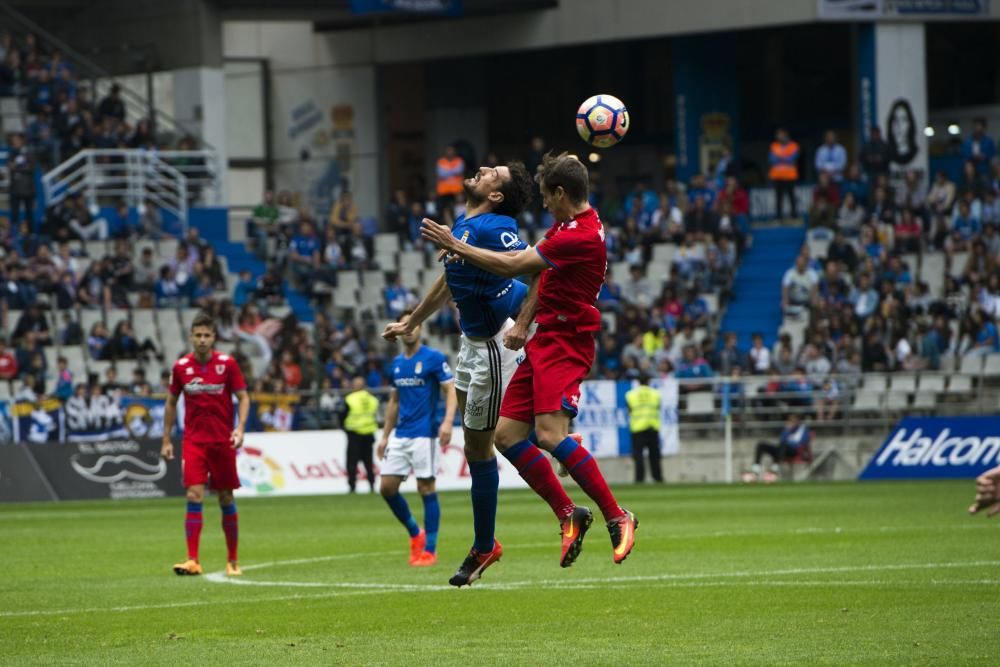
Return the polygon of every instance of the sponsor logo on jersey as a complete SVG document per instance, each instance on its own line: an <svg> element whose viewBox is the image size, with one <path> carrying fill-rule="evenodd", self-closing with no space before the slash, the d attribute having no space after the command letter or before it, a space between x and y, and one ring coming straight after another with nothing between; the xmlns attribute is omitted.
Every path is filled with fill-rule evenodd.
<svg viewBox="0 0 1000 667"><path fill-rule="evenodd" d="M397 387L407 387L424 386L425 382L423 378L417 377L411 377L409 378L397 378L394 382Z"/></svg>
<svg viewBox="0 0 1000 667"><path fill-rule="evenodd" d="M509 231L505 231L500 233L500 240L502 244L505 248L510 248L515 246L519 244L520 240L517 235Z"/></svg>
<svg viewBox="0 0 1000 667"><path fill-rule="evenodd" d="M468 400L466 406L466 413L467 417L481 417L484 412L484 399Z"/></svg>
<svg viewBox="0 0 1000 667"><path fill-rule="evenodd" d="M211 394L221 394L225 386L224 384L209 383L205 383L203 379L199 377L195 377L185 385L184 389L186 393L197 394L202 394L206 393Z"/></svg>

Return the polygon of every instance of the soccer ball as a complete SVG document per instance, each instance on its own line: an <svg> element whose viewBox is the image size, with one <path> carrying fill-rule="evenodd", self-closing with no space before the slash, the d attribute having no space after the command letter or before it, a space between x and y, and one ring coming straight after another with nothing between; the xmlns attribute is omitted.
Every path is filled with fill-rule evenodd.
<svg viewBox="0 0 1000 667"><path fill-rule="evenodd" d="M608 148L618 143L625 135L629 126L629 114L624 104L616 97L605 94L600 94L589 98L579 107L576 117L576 127L579 135L587 143L600 148Z"/></svg>

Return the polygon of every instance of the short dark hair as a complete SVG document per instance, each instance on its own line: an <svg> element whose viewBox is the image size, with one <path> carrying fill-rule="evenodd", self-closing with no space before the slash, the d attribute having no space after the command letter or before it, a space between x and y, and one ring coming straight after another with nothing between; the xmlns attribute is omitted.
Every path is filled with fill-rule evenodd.
<svg viewBox="0 0 1000 667"><path fill-rule="evenodd" d="M397 322L401 322L404 318L410 315L414 312L414 308L407 308L400 313L396 320Z"/></svg>
<svg viewBox="0 0 1000 667"><path fill-rule="evenodd" d="M502 202L494 209L495 213L516 218L522 213L532 198L533 190L533 184L531 176L522 162L518 161L506 162L511 178L500 186L499 191L504 197Z"/></svg>
<svg viewBox="0 0 1000 667"><path fill-rule="evenodd" d="M214 318L209 314L205 312L199 312L194 319L191 326L191 331L193 332L195 328L202 327L207 327L211 329L213 333L216 333L216 324Z"/></svg>
<svg viewBox="0 0 1000 667"><path fill-rule="evenodd" d="M588 199L589 189L589 176L586 166L575 157L565 152L555 156L550 152L545 155L535 179L539 185L553 192L557 187L562 187L572 203L579 204L584 202Z"/></svg>

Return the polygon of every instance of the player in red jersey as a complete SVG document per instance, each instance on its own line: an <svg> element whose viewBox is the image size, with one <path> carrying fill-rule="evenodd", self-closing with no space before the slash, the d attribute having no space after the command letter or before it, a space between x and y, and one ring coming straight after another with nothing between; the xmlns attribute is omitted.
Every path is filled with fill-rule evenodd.
<svg viewBox="0 0 1000 667"><path fill-rule="evenodd" d="M243 376L235 360L230 356L213 350L217 329L211 316L201 312L192 323L190 338L194 351L178 359L173 366L166 404L161 455L168 460L174 459L174 448L170 436L175 422L177 401L183 391L185 399L185 412L182 445L182 475L187 497L186 532L188 559L172 567L177 575L197 575L203 572L198 556L199 543L202 524L202 507L206 484L217 493L222 515L222 525L228 550L226 570L228 577L242 574L237 562L238 517L232 491L240 486L236 464L237 450L242 446L250 402ZM233 394L239 399L239 424L234 428Z"/></svg>
<svg viewBox="0 0 1000 667"><path fill-rule="evenodd" d="M560 461L578 484L600 506L611 536L614 563L621 563L631 551L638 522L632 513L619 507L594 459L569 433L570 419L576 415L580 382L587 376L595 358L594 334L601 329L601 316L594 305L607 269L605 232L601 221L588 202L589 179L585 165L565 153L558 156L546 155L537 175L544 204L556 221L535 248L503 254L480 249L455 239L448 228L425 218L422 224L422 235L449 253L493 273L506 276L537 274L521 309L534 309L537 331L529 340L527 330L530 317L518 319L519 329L508 334L508 344L525 346L526 358L517 369L503 399L494 444L514 465L533 489L548 502L562 524L561 566L566 567L574 562L593 517L588 509L573 505L542 454L528 440L533 420L538 443ZM494 560L488 554L470 554L468 568L477 575Z"/></svg>

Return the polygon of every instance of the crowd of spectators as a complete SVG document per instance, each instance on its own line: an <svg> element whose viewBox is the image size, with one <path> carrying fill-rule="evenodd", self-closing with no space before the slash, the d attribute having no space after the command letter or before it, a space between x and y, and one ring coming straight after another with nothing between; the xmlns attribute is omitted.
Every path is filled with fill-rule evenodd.
<svg viewBox="0 0 1000 667"><path fill-rule="evenodd" d="M800 384L820 420L832 419L845 399L859 383L861 373L952 369L963 356L1000 352L997 320L1000 314L1000 170L993 141L985 132L985 122L979 119L962 145L963 168L961 180L953 182L940 170L928 184L920 171L907 170L890 180L888 151L877 130L861 152L860 161L849 165L841 146L839 168L824 170L822 156L833 137L815 155L818 176L809 213L810 236L826 249L815 257L807 244L782 279L782 307L786 320L804 324L804 339L795 347L789 334L783 335L771 352L771 367L754 366L754 371L801 375Z"/></svg>

